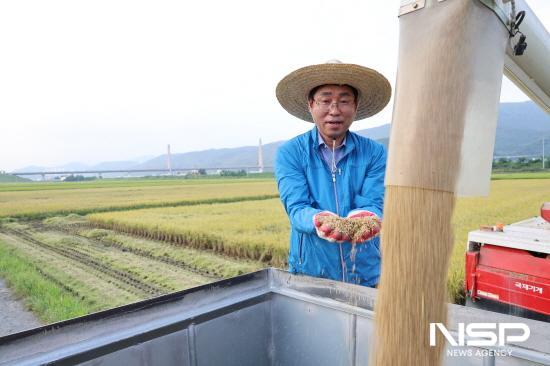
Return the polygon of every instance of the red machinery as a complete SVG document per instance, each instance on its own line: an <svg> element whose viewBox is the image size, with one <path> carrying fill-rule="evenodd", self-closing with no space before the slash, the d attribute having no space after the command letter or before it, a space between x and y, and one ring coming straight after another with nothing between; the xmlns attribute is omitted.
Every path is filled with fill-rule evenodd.
<svg viewBox="0 0 550 366"><path fill-rule="evenodd" d="M467 305L476 307L550 322L550 203L545 203L541 209L541 217L537 217L509 225L485 228L468 233L468 249L466 255L465 281Z"/></svg>

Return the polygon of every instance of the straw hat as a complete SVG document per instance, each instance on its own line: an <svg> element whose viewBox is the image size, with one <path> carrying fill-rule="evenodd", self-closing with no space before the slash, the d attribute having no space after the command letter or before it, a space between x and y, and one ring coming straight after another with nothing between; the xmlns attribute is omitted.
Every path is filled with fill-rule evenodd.
<svg viewBox="0 0 550 366"><path fill-rule="evenodd" d="M303 67L290 73L279 82L276 89L276 95L279 102L285 110L294 116L309 122L313 122L312 117L308 109L308 94L314 88L321 85L330 84L342 85L346 84L358 89L358 106L356 120L360 120L374 115L384 108L390 100L391 92L391 86L387 79L375 70L355 64L344 64L337 60L331 60L326 63Z"/></svg>

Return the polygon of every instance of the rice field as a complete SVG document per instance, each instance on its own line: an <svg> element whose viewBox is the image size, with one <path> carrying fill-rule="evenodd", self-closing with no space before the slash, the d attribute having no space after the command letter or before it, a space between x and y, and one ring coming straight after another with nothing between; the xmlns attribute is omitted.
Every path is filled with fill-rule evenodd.
<svg viewBox="0 0 550 366"><path fill-rule="evenodd" d="M57 321L260 269L269 265L286 269L289 235L289 221L278 198L273 179L221 179L217 180L116 181L72 183L46 183L42 186L35 183L7 184L0 185L0 275L43 322ZM468 232L484 225L515 222L537 215L542 202L550 200L550 181L526 175L526 179L493 179L489 198L458 198L454 217L455 245L448 276L449 300L460 303L463 299L464 254Z"/></svg>
<svg viewBox="0 0 550 366"><path fill-rule="evenodd" d="M18 295L24 298L27 306L44 322L58 321L85 314L196 286L260 269L264 266L256 261L236 260L211 253L144 239L138 239L112 231L92 229L83 225L83 220L72 215L69 219L61 218L44 222L3 222L0 231L0 274Z"/></svg>
<svg viewBox="0 0 550 366"><path fill-rule="evenodd" d="M188 205L200 203L227 202L251 199L273 198L277 196L277 190L273 179L223 179L197 180L193 179L181 180L150 181L146 180L125 182L99 182L67 183L62 182L41 184L40 182L15 184L0 184L0 217L9 217L38 218L73 213L83 214L93 212L149 207Z"/></svg>
<svg viewBox="0 0 550 366"><path fill-rule="evenodd" d="M125 211L90 214L88 218L92 225L147 238L170 242L198 249L206 249L225 255L238 258L257 260L281 267L286 266L286 258L288 251L289 225L288 220L279 199L239 202L222 204L186 206Z"/></svg>
<svg viewBox="0 0 550 366"><path fill-rule="evenodd" d="M208 249L230 256L266 261L275 266L285 268L288 249L289 231L288 220L278 198L264 201L244 202L186 207L149 209L91 214L87 217L94 225L136 235L185 245L200 249ZM455 245L449 271L448 284L451 301L460 303L463 299L464 258L468 231L477 229L481 225L503 222L508 224L538 215L541 203L550 199L550 182L544 179L492 180L490 196L486 198L458 198L454 215Z"/></svg>

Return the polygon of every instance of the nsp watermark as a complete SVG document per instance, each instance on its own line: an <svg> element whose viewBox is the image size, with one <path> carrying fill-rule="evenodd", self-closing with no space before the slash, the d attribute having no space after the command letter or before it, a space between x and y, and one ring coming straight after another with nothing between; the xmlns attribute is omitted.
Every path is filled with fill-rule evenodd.
<svg viewBox="0 0 550 366"><path fill-rule="evenodd" d="M430 323L430 346L436 346L436 329L439 329L440 333L444 336L451 346L472 346L476 347L489 346L503 346L509 342L524 342L530 337L530 329L525 323L458 323L457 336L456 340L443 323ZM519 330L521 334L517 334Z"/></svg>

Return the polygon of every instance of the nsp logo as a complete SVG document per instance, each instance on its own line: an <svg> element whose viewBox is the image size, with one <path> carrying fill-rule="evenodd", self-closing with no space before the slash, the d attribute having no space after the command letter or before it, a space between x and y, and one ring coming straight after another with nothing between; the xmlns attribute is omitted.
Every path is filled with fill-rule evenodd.
<svg viewBox="0 0 550 366"><path fill-rule="evenodd" d="M503 346L509 342L524 342L530 337L530 329L525 323L470 323L466 325L463 323L458 323L458 328L457 332L458 338L456 340L443 323L430 323L430 346L436 346L436 327L450 344L452 346ZM518 334L518 330L521 331L522 334ZM515 334L508 334L511 332Z"/></svg>

